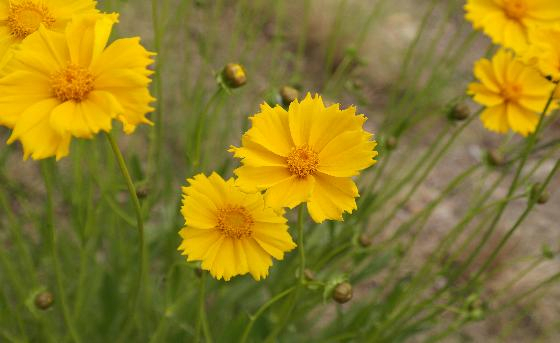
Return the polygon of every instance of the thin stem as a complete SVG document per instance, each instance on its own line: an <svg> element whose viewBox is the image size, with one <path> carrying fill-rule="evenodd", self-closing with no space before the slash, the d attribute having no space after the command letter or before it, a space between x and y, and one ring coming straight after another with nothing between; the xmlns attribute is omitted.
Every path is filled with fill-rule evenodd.
<svg viewBox="0 0 560 343"><path fill-rule="evenodd" d="M144 257L145 253L144 230L144 226L141 207L134 184L131 177L122 154L113 136L109 131L106 135L109 142L114 153L115 157L127 186L128 191L135 210L136 215L138 239L139 258L138 256L139 269L136 281L133 285L130 294L129 309L129 313L126 317L121 334L121 337L126 336L131 327L136 314L136 309L138 304L138 300L144 277L145 261Z"/></svg>
<svg viewBox="0 0 560 343"><path fill-rule="evenodd" d="M275 303L283 298L288 295L296 289L295 286L287 289L270 299L261 306L254 315L250 316L250 320L244 330L243 335L240 342L245 343L247 340L254 324L259 317L271 306Z"/></svg>
<svg viewBox="0 0 560 343"><path fill-rule="evenodd" d="M57 251L57 243L55 235L54 222L53 188L52 183L52 179L50 171L50 166L47 165L48 161L43 161L41 164L41 172L43 177L46 190L47 199L46 204L46 223L48 232L48 236L50 241L51 255L53 262L58 293L58 299L61 305L64 321L70 333L72 340L77 343L82 342L76 330L66 301L65 289L63 283L63 276Z"/></svg>
<svg viewBox="0 0 560 343"><path fill-rule="evenodd" d="M511 198L516 190L524 167L528 159L529 155L536 143L539 134L543 125L543 120L551 105L554 97L555 90L553 90L539 118L539 120L535 130L529 137L521 156L521 160L518 166L513 180L509 188L506 198L507 199ZM499 207L495 216L488 229L483 236L475 250L469 257L465 264L460 269L461 272L467 269L480 252L484 244L494 232L505 210L509 204L509 201L504 201ZM490 264L486 263L480 271L475 277L476 280L485 268ZM494 258L496 254L494 252L491 259L487 259L487 263Z"/></svg>
<svg viewBox="0 0 560 343"><path fill-rule="evenodd" d="M298 247L300 263L299 270L299 280L301 286L305 283L305 265L306 259L305 261L304 238L304 231L303 226L304 208L303 204L299 206L298 213L298 221L297 225L298 237Z"/></svg>
<svg viewBox="0 0 560 343"><path fill-rule="evenodd" d="M209 325L206 313L205 304L206 299L205 296L206 272L203 271L200 278L199 304L199 308L198 319L196 327L195 342L201 342L201 333L203 331L206 342L212 342L211 334L210 332Z"/></svg>

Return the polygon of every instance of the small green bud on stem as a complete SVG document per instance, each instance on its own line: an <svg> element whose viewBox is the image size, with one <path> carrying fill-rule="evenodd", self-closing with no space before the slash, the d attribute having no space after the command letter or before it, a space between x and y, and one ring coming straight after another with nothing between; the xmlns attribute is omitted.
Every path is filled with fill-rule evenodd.
<svg viewBox="0 0 560 343"><path fill-rule="evenodd" d="M343 304L351 300L353 295L353 291L352 286L351 284L347 282L343 282L343 283L338 284L334 289L332 296L333 300L340 304Z"/></svg>
<svg viewBox="0 0 560 343"><path fill-rule="evenodd" d="M244 86L247 82L247 78L245 70L240 64L234 63L228 63L222 71L220 75L220 79L223 84L229 88L233 89L238 88Z"/></svg>
<svg viewBox="0 0 560 343"><path fill-rule="evenodd" d="M36 307L41 310L46 310L50 308L53 304L54 302L54 295L50 292L46 291L42 291L36 295L34 302Z"/></svg>

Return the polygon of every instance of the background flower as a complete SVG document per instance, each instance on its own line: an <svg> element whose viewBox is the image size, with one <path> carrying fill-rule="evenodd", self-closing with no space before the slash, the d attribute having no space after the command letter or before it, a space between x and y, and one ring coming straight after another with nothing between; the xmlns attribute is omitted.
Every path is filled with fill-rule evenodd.
<svg viewBox="0 0 560 343"><path fill-rule="evenodd" d="M209 271L216 278L228 281L234 276L250 273L256 281L265 278L272 263L272 257L282 261L285 252L292 250L296 247L288 232L287 220L272 209L265 206L261 193L246 194L236 187L233 179L224 181L218 174L214 173L208 177L200 174L189 180L190 186L183 188L183 206L181 211L185 219L185 227L179 232L183 240L179 248L189 261L202 260L202 268Z"/></svg>
<svg viewBox="0 0 560 343"><path fill-rule="evenodd" d="M152 61L152 54L141 46L138 38L118 39L105 49L113 25L117 20L117 15L90 15L74 19L63 33L49 31L42 27L23 42L6 67L6 74L0 81L0 124L14 129L8 143L20 140L24 149L24 158L40 159L55 156L59 159L67 155L71 137L91 138L100 131L111 131L113 118L122 122L127 133L133 132L137 124L152 123L144 116L153 109L148 105L155 100L150 94L148 88L151 71L146 68Z"/></svg>
<svg viewBox="0 0 560 343"><path fill-rule="evenodd" d="M533 68L524 64L515 58L513 53L501 50L490 60L484 58L475 63L474 73L479 82L469 84L468 93L473 96L474 100L487 108L481 113L481 119L487 129L500 133L505 133L510 129L525 136L534 131L539 119L539 115L544 109L553 89L553 84L549 82Z"/></svg>
<svg viewBox="0 0 560 343"><path fill-rule="evenodd" d="M88 0L0 0L0 61L1 61L12 45L18 44L25 38L32 33L38 30L42 24L46 29L59 32L63 32L74 15L93 14L98 11L95 9L96 1ZM0 67L4 64L0 63Z"/></svg>
<svg viewBox="0 0 560 343"><path fill-rule="evenodd" d="M360 171L374 164L377 153L374 149L376 145L371 134L362 129L366 119L364 115L357 115L354 106L341 111L338 104L326 108L320 96L312 98L310 94L301 103L295 101L291 103L288 112L279 106L272 108L266 104L261 106L261 112L251 118L253 127L242 137L242 147L231 149L235 156L242 159L243 166L234 171L239 178L237 182L242 188L251 189L266 190L265 198L269 206L276 207L294 207L303 202L307 202L309 213L317 223L329 219L342 220L342 212L351 212L356 209L355 199L358 195L358 190L351 177L358 175Z"/></svg>
<svg viewBox="0 0 560 343"><path fill-rule="evenodd" d="M528 28L537 25L546 25L554 23L560 20L560 1L553 0L468 0L465 6L466 14L466 19L472 22L475 29L482 29L484 33L491 37L493 42L518 51L522 51L527 47L528 41Z"/></svg>

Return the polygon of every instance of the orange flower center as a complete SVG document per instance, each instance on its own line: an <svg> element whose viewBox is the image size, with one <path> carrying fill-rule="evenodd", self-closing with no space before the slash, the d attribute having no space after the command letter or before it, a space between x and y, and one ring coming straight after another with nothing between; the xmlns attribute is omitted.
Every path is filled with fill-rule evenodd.
<svg viewBox="0 0 560 343"><path fill-rule="evenodd" d="M216 228L224 235L229 238L240 239L246 237L250 237L252 233L252 228L254 221L247 209L241 206L234 205L236 206L228 206L224 208L220 208L218 211L218 224Z"/></svg>
<svg viewBox="0 0 560 343"><path fill-rule="evenodd" d="M517 20L522 19L526 15L528 8L528 6L525 0L504 0L504 10L506 14L506 16L510 18L510 19Z"/></svg>
<svg viewBox="0 0 560 343"><path fill-rule="evenodd" d="M287 158L288 169L291 174L295 175L299 178L304 178L315 173L317 169L319 162L318 154L314 151L307 145L293 149L292 150Z"/></svg>
<svg viewBox="0 0 560 343"><path fill-rule="evenodd" d="M72 101L79 102L83 101L94 88L94 78L89 70L73 64L69 64L66 68L55 73L51 77L51 83L54 94L60 101L64 102L72 100Z"/></svg>
<svg viewBox="0 0 560 343"><path fill-rule="evenodd" d="M514 102L518 100L522 95L522 87L518 84L505 84L502 89L501 94L504 99L508 102Z"/></svg>
<svg viewBox="0 0 560 343"><path fill-rule="evenodd" d="M43 4L39 4L29 0L25 0L17 3L13 2L10 5L7 21L8 30L13 37L21 40L37 30L41 24L45 25L47 28L51 28L55 24L56 20L50 12L47 6Z"/></svg>

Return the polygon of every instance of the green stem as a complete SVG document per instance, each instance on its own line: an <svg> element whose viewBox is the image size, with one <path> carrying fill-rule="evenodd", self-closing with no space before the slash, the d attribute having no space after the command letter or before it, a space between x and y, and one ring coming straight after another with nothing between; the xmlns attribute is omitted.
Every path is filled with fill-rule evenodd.
<svg viewBox="0 0 560 343"><path fill-rule="evenodd" d="M305 260L304 239L303 219L304 215L304 206L303 204L299 206L298 213L297 232L298 230L298 247L300 263L299 270L299 280L301 286L305 283L305 266L306 258Z"/></svg>
<svg viewBox="0 0 560 343"><path fill-rule="evenodd" d="M206 313L205 304L206 299L205 296L206 272L203 270L200 279L199 304L199 308L198 319L196 327L195 343L199 343L201 340L201 333L203 331L206 342L212 342L211 334L210 332L209 325Z"/></svg>
<svg viewBox="0 0 560 343"><path fill-rule="evenodd" d="M138 238L138 245L139 255L138 257L139 269L136 281L133 285L130 293L129 309L129 313L126 317L125 322L122 327L124 328L121 332L121 338L125 337L130 329L136 315L136 309L138 305L138 300L144 277L145 261L144 257L145 253L144 226L142 214L142 210L136 191L135 187L127 167L123 156L114 138L109 131L106 135L113 151L123 177L126 183L130 198L133 204L136 215Z"/></svg>
<svg viewBox="0 0 560 343"><path fill-rule="evenodd" d="M46 205L46 223L48 231L48 234L55 275L58 293L58 299L61 305L64 321L69 331L72 340L77 343L82 342L75 328L66 300L65 289L63 283L63 276L57 251L57 241L55 236L54 221L53 189L52 182L52 176L50 172L50 167L47 161L43 161L41 164L41 170L45 185L47 198Z"/></svg>
<svg viewBox="0 0 560 343"><path fill-rule="evenodd" d="M199 113L195 134L194 151L192 155L192 167L195 169L199 168L201 163L201 153L202 139L205 127L206 118L211 106L222 93L224 88L220 85L219 87L209 100L202 111Z"/></svg>
<svg viewBox="0 0 560 343"><path fill-rule="evenodd" d="M250 320L245 328L240 342L243 343L247 342L247 340L254 324L259 317L271 306L275 303L283 298L288 295L296 289L295 286L287 289L270 299L261 306L254 315L250 316Z"/></svg>
<svg viewBox="0 0 560 343"><path fill-rule="evenodd" d="M509 188L506 198L507 199L511 198L516 190L523 170L530 154L537 141L537 138L543 125L543 120L551 105L553 100L554 90L551 94L539 118L539 120L535 130L529 137L521 156L521 160L516 170L514 178ZM509 201L504 201L499 207L495 216L488 229L483 236L475 250L469 257L465 264L460 269L461 272L467 269L474 260L477 257L485 243L491 236L494 232L505 210L509 204ZM493 260L497 254L497 250L496 248L490 259L487 259L483 267L481 268L479 273L475 276L475 280L479 277L482 272L486 269ZM510 234L506 236L509 238Z"/></svg>

